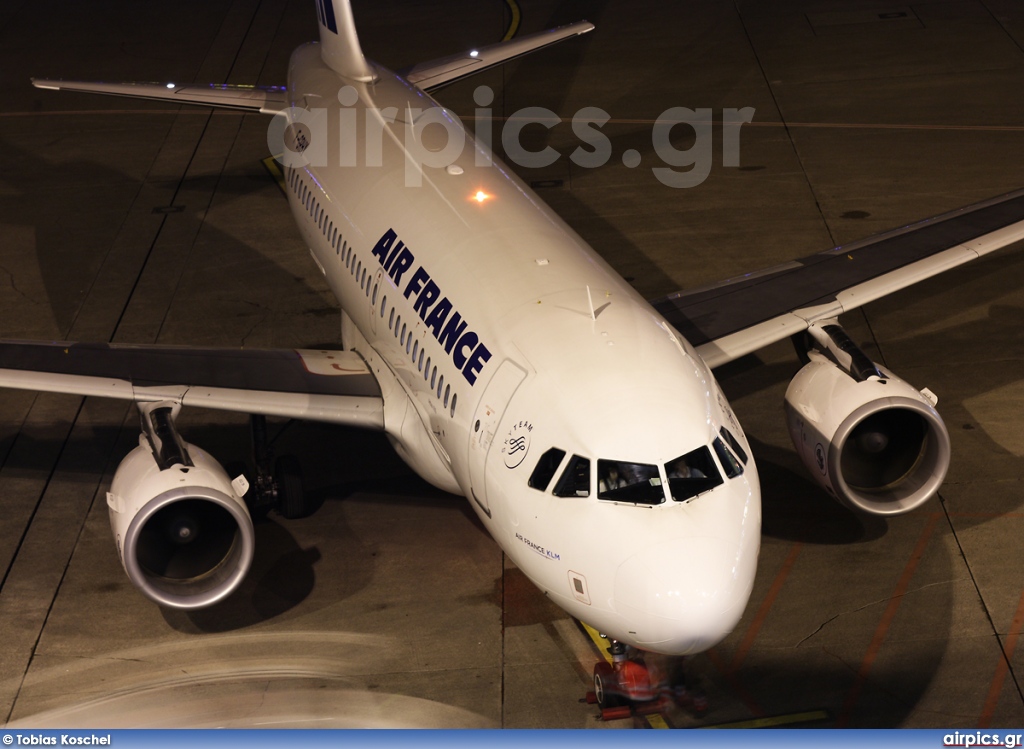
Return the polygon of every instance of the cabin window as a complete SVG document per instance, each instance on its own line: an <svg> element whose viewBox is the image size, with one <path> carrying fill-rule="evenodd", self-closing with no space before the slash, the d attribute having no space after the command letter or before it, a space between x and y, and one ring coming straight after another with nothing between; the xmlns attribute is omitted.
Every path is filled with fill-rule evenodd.
<svg viewBox="0 0 1024 749"><path fill-rule="evenodd" d="M555 496L566 497L574 496L579 497L590 497L590 460L575 454L570 460L555 486L553 492Z"/></svg>
<svg viewBox="0 0 1024 749"><path fill-rule="evenodd" d="M437 396L439 399L441 398L442 390L444 386L444 375L442 374L438 380L437 389Z"/></svg>
<svg viewBox="0 0 1024 749"><path fill-rule="evenodd" d="M456 408L457 394L454 394L452 397L450 412L451 417L454 418Z"/></svg>
<svg viewBox="0 0 1024 749"><path fill-rule="evenodd" d="M425 347L420 349L419 353L418 364L418 370L423 372L424 361Z"/></svg>
<svg viewBox="0 0 1024 749"><path fill-rule="evenodd" d="M385 311L387 304L387 298L385 293L382 298L382 302L380 310L380 317L383 318L385 313Z"/></svg>
<svg viewBox="0 0 1024 749"><path fill-rule="evenodd" d="M565 456L565 451L558 448L553 447L542 454L528 481L529 486L542 492L546 491L560 464Z"/></svg>
<svg viewBox="0 0 1024 749"><path fill-rule="evenodd" d="M392 329L394 326L395 313L395 309L393 308L392 307L389 317L389 329Z"/></svg>
<svg viewBox="0 0 1024 749"><path fill-rule="evenodd" d="M657 465L598 459L598 498L638 504L661 504L666 497Z"/></svg>
<svg viewBox="0 0 1024 749"><path fill-rule="evenodd" d="M371 300L371 305L375 305L377 297L378 291L378 285L374 283Z"/></svg>
<svg viewBox="0 0 1024 749"><path fill-rule="evenodd" d="M429 375L431 366L431 357L428 357L426 361L426 365L423 370L424 374L424 378L425 380L429 379Z"/></svg>
<svg viewBox="0 0 1024 749"><path fill-rule="evenodd" d="M711 457L710 452L707 447L703 446L673 460L666 465L666 472L669 484L670 494L673 500L678 501L688 500L721 484L723 480Z"/></svg>
<svg viewBox="0 0 1024 749"><path fill-rule="evenodd" d="M443 402L445 407L447 407L449 403L450 393L450 384L445 389L444 394L444 398Z"/></svg>
<svg viewBox="0 0 1024 749"><path fill-rule="evenodd" d="M412 351L412 359L415 361L419 352L419 344L417 339L413 344Z"/></svg>

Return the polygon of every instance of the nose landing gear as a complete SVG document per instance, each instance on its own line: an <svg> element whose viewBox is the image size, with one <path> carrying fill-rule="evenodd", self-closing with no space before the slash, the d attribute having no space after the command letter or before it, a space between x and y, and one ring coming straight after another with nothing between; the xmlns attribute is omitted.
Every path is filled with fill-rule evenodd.
<svg viewBox="0 0 1024 749"><path fill-rule="evenodd" d="M608 650L613 662L602 660L594 666L593 677L594 691L587 694L587 701L598 706L601 711L601 719L607 721L664 712L676 707L687 709L697 718L702 718L708 709L708 701L703 693L688 686L683 661L650 654L613 640Z"/></svg>

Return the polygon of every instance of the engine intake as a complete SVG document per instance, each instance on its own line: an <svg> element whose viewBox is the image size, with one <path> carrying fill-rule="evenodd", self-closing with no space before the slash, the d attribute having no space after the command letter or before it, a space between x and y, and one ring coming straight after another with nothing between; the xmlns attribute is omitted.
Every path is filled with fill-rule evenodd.
<svg viewBox="0 0 1024 749"><path fill-rule="evenodd" d="M187 610L207 607L224 599L240 585L251 565L254 551L254 531L247 507L220 464L206 452L182 441L173 430L172 418L150 418L150 413L143 413L144 430L139 445L118 466L107 498L110 520L122 565L134 585L151 600L168 607ZM147 426L158 422L167 437L166 425L171 424L175 451L161 450ZM175 454L175 463L166 466L168 454Z"/></svg>
<svg viewBox="0 0 1024 749"><path fill-rule="evenodd" d="M948 470L951 452L948 433L932 402L908 383L876 364L880 376L858 381L822 353L811 351L810 362L800 370L787 389L785 404L790 435L799 455L814 478L836 499L853 509L877 515L903 514L923 504L937 492Z"/></svg>

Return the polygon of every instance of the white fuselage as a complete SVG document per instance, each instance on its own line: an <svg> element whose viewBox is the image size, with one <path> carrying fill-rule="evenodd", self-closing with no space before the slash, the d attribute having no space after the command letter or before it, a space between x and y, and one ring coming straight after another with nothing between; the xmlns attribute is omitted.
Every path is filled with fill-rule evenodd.
<svg viewBox="0 0 1024 749"><path fill-rule="evenodd" d="M470 138L451 168L422 168L420 186L407 186L407 138L445 137L439 125L419 126L421 112L432 109L460 125L429 96L394 74L379 68L376 83L345 82L323 64L317 45L306 45L292 55L288 86L293 108L325 108L330 125L326 165L285 169L290 205L304 237L343 309L343 344L363 355L379 380L385 401L385 430L400 454L426 481L467 498L490 533L523 572L562 608L614 639L664 653L694 653L714 645L735 626L751 593L760 541L760 497L757 475L744 434L709 370L691 346L503 164L476 165L489 152ZM716 486L684 501L670 497L668 463L703 447L712 457L724 426L746 454L742 473L729 478L720 453L713 461L723 480ZM665 494L661 503L600 499L609 461L649 466L646 490ZM355 122L358 166L340 166L338 122ZM553 463L545 487L528 485L543 456ZM554 493L577 456L574 491ZM358 102L343 108L337 92L349 84L358 92ZM374 144L381 143L379 165L374 165Z"/></svg>

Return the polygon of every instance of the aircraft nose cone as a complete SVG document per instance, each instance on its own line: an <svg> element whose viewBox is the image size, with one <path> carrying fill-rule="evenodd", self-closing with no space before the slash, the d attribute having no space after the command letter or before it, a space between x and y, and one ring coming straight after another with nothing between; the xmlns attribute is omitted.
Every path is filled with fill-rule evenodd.
<svg viewBox="0 0 1024 749"><path fill-rule="evenodd" d="M735 550L727 543L714 538L688 537L661 542L639 552L625 560L617 570L614 587L615 608L636 625L637 642L664 652L683 654L703 651L720 641L731 631L742 614L750 592L750 586Z"/></svg>

